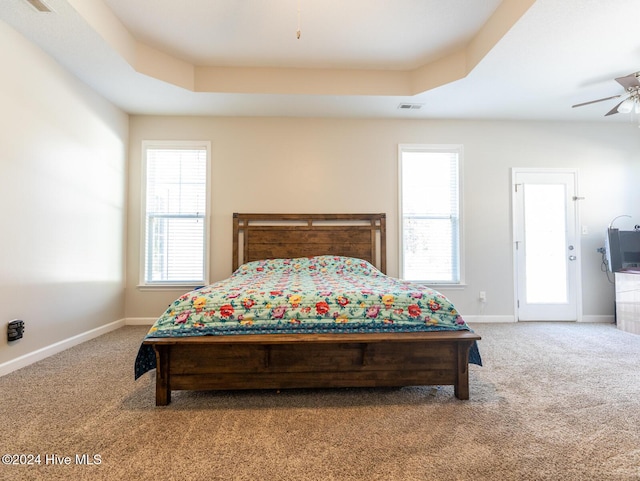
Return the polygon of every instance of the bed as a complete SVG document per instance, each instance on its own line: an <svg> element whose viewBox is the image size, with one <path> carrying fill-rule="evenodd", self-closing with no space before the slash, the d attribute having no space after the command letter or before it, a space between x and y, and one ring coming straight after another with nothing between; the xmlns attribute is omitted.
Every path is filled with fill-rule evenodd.
<svg viewBox="0 0 640 481"><path fill-rule="evenodd" d="M453 385L456 398L469 399L469 362L481 365L477 342L481 338L470 329L446 297L428 288L386 276L386 214L233 214L233 274L228 278L208 286L186 293L169 306L142 341L135 363L135 379L152 370L156 370L156 406L169 405L174 390L216 390L363 387L393 387L417 385Z"/></svg>

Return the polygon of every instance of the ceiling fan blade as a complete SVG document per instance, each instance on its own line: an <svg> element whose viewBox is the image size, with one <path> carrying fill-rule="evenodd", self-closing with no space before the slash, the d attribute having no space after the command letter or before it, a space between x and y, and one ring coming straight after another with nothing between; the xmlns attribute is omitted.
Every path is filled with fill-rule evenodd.
<svg viewBox="0 0 640 481"><path fill-rule="evenodd" d="M640 81L639 81L636 73L633 73L626 76L614 79L628 91L634 88L640 87Z"/></svg>
<svg viewBox="0 0 640 481"><path fill-rule="evenodd" d="M605 116L608 116L619 113L618 112L618 108L626 99L619 103L607 113L606 112Z"/></svg>
<svg viewBox="0 0 640 481"><path fill-rule="evenodd" d="M608 100L616 98L618 98L622 95L617 95L613 96L596 100L586 102L574 105L572 105L572 108L583 106Z"/></svg>

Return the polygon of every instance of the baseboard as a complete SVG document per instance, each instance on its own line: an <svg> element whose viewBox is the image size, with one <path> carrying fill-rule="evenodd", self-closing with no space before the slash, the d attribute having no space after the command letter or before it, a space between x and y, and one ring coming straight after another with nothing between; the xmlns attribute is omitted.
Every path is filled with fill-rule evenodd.
<svg viewBox="0 0 640 481"><path fill-rule="evenodd" d="M615 315L583 315L581 320L578 322L585 323L615 323Z"/></svg>
<svg viewBox="0 0 640 481"><path fill-rule="evenodd" d="M465 321L470 324L477 323L512 323L517 322L515 316L503 315L483 315L477 316L471 315L463 316ZM583 315L579 323L614 323L616 318L612 315ZM524 323L529 321L520 321ZM543 323L547 321L539 321Z"/></svg>
<svg viewBox="0 0 640 481"><path fill-rule="evenodd" d="M22 368L77 345L127 325L145 325L152 326L157 318L126 318L99 327L72 337L55 343L1 364L0 365L0 376L3 376L18 369ZM465 321L470 324L491 323L511 323L516 322L514 316L504 315L491 315L473 316L464 316ZM583 316L580 322L587 323L614 323L615 319L613 315L591 315L589 316Z"/></svg>
<svg viewBox="0 0 640 481"><path fill-rule="evenodd" d="M470 324L479 323L512 323L516 322L514 316L510 315L478 315L480 316L473 315L466 316L462 316L466 322Z"/></svg>
<svg viewBox="0 0 640 481"><path fill-rule="evenodd" d="M0 365L0 376L3 376L18 369L22 368L56 354L82 343L122 327L125 325L125 320L121 319L61 341L55 343L1 364Z"/></svg>
<svg viewBox="0 0 640 481"><path fill-rule="evenodd" d="M152 326L158 318L126 318L125 321L125 325L145 325Z"/></svg>

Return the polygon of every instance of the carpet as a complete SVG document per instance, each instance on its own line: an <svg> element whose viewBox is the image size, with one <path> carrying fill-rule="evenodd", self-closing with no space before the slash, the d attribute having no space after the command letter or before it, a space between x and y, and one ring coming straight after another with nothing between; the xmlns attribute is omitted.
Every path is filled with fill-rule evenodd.
<svg viewBox="0 0 640 481"><path fill-rule="evenodd" d="M0 455L0 479L13 480L336 480L601 480L640 480L640 336L625 333L608 324L541 323L478 324L471 327L484 338L478 343L485 366L470 366L470 401L456 400L452 387L425 386L396 389L339 389L209 392L174 392L170 406L155 407L154 372L133 381L133 364L139 344L148 329L143 326L126 326L0 378Z"/></svg>

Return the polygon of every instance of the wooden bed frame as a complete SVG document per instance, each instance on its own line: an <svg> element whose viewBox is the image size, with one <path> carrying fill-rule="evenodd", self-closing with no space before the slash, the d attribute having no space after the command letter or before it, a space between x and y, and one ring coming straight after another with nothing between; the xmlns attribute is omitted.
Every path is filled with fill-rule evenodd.
<svg viewBox="0 0 640 481"><path fill-rule="evenodd" d="M396 387L414 385L453 385L455 396L460 399L469 399L468 367L469 349L481 337L467 330L406 333L288 334L187 337L183 338L148 338L142 342L152 346L156 355L156 405L167 405L171 400L171 390L217 390L352 387ZM233 269L246 262L270 258L289 258L328 254L363 258L386 272L386 214L233 214Z"/></svg>

